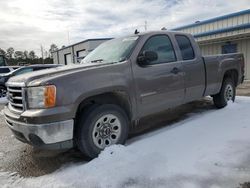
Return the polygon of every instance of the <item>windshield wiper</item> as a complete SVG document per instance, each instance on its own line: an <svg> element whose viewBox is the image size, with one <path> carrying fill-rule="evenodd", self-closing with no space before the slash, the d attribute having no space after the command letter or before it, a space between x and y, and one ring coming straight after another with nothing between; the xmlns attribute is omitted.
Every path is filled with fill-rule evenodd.
<svg viewBox="0 0 250 188"><path fill-rule="evenodd" d="M98 62L103 62L105 60L101 59L95 59L97 60L92 60L91 63Z"/></svg>

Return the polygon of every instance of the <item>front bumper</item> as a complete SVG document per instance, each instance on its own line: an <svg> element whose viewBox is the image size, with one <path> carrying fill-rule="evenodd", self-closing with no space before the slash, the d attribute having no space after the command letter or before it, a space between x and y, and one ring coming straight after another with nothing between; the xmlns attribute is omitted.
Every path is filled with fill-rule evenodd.
<svg viewBox="0 0 250 188"><path fill-rule="evenodd" d="M17 139L21 141L32 145L36 147L47 149L65 149L72 148L73 146L73 129L74 121L73 119L69 120L50 123L42 124L31 124L17 121L10 118L4 113L5 115L5 120L8 126L12 131Z"/></svg>

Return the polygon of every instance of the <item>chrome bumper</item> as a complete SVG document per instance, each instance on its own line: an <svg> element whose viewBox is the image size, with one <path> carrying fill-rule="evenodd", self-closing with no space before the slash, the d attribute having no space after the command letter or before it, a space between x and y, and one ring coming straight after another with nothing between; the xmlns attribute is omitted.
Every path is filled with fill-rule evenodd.
<svg viewBox="0 0 250 188"><path fill-rule="evenodd" d="M64 121L50 123L44 124L29 124L21 122L18 122L9 118L5 115L5 120L8 126L14 133L17 138L23 142L26 142L36 146L44 145L48 145L73 140L73 127L74 123L73 119Z"/></svg>

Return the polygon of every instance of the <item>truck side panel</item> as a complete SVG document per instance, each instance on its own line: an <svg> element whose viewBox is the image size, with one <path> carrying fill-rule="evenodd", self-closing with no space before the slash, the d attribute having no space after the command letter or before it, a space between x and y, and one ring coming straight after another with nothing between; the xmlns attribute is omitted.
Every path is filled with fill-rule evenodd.
<svg viewBox="0 0 250 188"><path fill-rule="evenodd" d="M244 72L241 71L242 69L243 54L224 54L223 55L209 56L204 56L204 62L206 67L207 81L207 85L206 90L203 96L212 95L219 93L223 80L224 76L227 71L234 70L237 72L238 76L238 84L240 79L241 80L244 73Z"/></svg>

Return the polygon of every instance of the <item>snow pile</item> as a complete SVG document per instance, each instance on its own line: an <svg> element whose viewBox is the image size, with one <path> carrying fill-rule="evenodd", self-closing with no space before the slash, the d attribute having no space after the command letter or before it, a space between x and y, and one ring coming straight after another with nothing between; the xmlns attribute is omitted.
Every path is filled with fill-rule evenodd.
<svg viewBox="0 0 250 188"><path fill-rule="evenodd" d="M1 186L22 187L82 187L86 188L103 187L107 187L111 188L122 187L145 188L149 187L176 188L183 187L187 188L206 187L226 187L224 188L237 187L241 182L250 181L250 98L246 97L237 97L237 101L220 110L215 109L197 114L193 114L188 118L172 125L128 141L128 146L122 146L116 145L108 148L100 154L98 158L86 163L65 167L51 174L35 178L20 178L0 173L0 182Z"/></svg>

